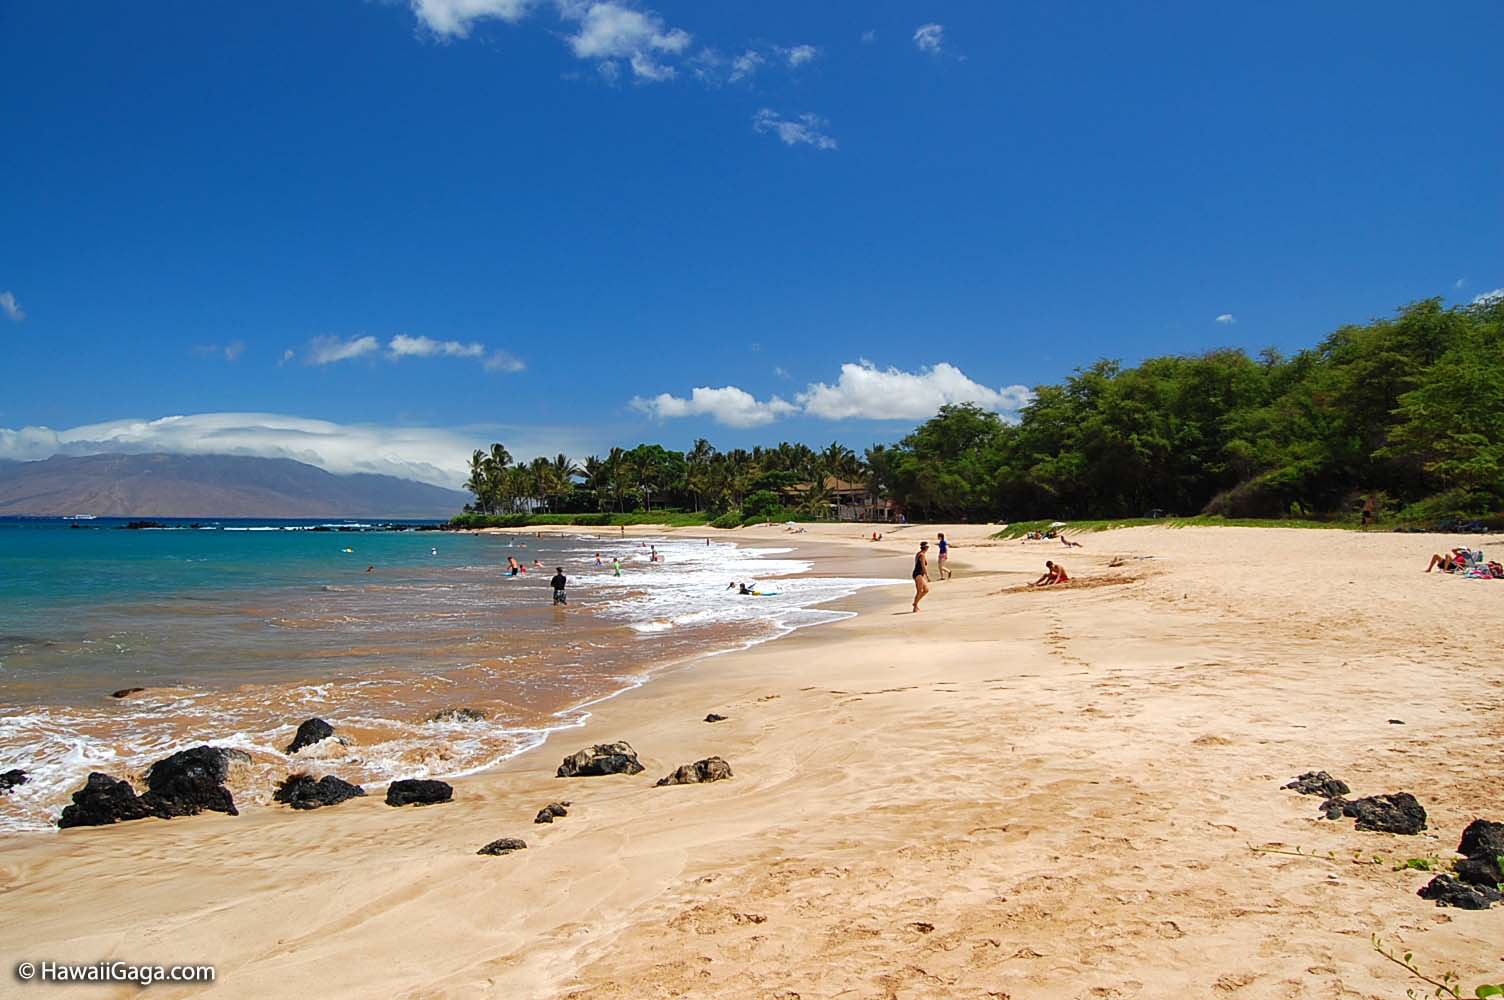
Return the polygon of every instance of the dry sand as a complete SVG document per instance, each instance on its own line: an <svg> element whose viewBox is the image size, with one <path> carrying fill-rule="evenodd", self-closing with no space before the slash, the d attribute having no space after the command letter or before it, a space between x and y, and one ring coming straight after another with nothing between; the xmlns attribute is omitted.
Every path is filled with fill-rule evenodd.
<svg viewBox="0 0 1504 1000"><path fill-rule="evenodd" d="M1414 895L1430 875L1347 859L1451 856L1463 826L1477 815L1503 820L1504 677L1495 642L1504 585L1420 572L1443 537L1267 529L1134 529L1079 537L1086 547L986 541L986 528L953 526L955 579L939 583L915 617L907 584L862 595L860 616L738 653L706 658L598 707L589 723L496 771L458 781L453 804L396 810L372 796L305 815L272 808L5 840L0 870L4 959L216 963L215 997L1308 997L1401 997L1414 982L1370 948L1375 933L1431 971L1455 970L1465 985L1504 981L1504 913L1442 910ZM1417 838L1369 833L1315 818L1318 800L1279 789L1298 772L1319 767L1348 780L1357 795L1410 790L1427 806L1431 830ZM731 537L810 543L823 564L905 578L914 545L934 529L899 528L874 545L857 526L819 526L804 535L750 528ZM637 777L554 779L560 757L592 742L629 739L648 768ZM735 779L705 786L651 787L676 765L712 754L731 761ZM47 987L3 981L4 995L137 996L134 987ZM1051 592L1019 591L1049 557L1063 561L1080 584ZM529 849L504 858L476 857L478 846L500 836L523 836ZM1338 852L1337 862L1250 852L1248 844ZM533 813L559 797L573 801L569 816L535 827ZM161 983L152 998L203 992Z"/></svg>

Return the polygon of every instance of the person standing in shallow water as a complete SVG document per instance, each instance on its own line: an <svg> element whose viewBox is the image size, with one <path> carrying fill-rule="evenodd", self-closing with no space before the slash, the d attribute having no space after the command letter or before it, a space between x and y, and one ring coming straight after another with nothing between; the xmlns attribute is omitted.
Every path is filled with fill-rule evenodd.
<svg viewBox="0 0 1504 1000"><path fill-rule="evenodd" d="M929 546L927 541L922 541L916 554L912 574L915 587L915 595L912 606L914 613L918 613L920 601L924 598L929 591L929 581L927 565L927 554Z"/></svg>
<svg viewBox="0 0 1504 1000"><path fill-rule="evenodd" d="M558 605L567 605L566 589L567 585L567 579L561 566L556 568L556 573L552 578L550 582L553 593L553 604Z"/></svg>

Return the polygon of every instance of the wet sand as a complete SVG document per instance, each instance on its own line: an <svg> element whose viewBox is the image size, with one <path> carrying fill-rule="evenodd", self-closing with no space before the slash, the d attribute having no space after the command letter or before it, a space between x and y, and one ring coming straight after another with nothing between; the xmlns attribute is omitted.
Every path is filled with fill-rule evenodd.
<svg viewBox="0 0 1504 1000"><path fill-rule="evenodd" d="M1420 572L1448 538L1265 529L1138 529L1080 537L1086 546L986 541L984 527L953 527L955 579L936 583L919 616L908 614L909 588L870 590L848 601L862 614L748 650L698 660L595 708L589 722L490 772L458 780L453 804L395 810L371 796L305 815L274 808L0 840L6 960L215 962L214 996L573 997L1397 997L1416 984L1370 948L1375 933L1430 971L1454 970L1466 986L1504 980L1504 908L1480 913L1441 909L1413 895L1430 874L1346 860L1355 850L1393 860L1450 853L1471 818L1504 819L1498 788L1504 685L1490 630L1504 601L1504 585ZM1320 768L1344 778L1358 795L1410 790L1431 814L1421 837L1366 833L1315 817L1318 801L1278 787L1302 771ZM855 526L822 526L796 536L777 528L740 530L726 537L794 544L816 553L817 571L904 576L921 528L898 529L875 545ZM637 777L553 778L560 757L592 742L629 739L648 769ZM707 786L651 787L677 765L712 754L728 759L736 777ZM1052 593L1015 590L1058 556L1081 583ZM477 847L502 835L525 838L529 849L500 859L475 856ZM1248 844L1338 852L1338 862L1250 852ZM571 814L546 827L531 823L542 804L569 798ZM60 995L137 996L135 987L52 987ZM157 984L151 996L192 996L197 990Z"/></svg>

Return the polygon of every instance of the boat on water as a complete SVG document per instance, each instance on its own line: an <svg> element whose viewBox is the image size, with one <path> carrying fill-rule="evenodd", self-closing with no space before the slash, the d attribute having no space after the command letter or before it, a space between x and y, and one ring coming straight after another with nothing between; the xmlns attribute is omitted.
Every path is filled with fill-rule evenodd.
<svg viewBox="0 0 1504 1000"><path fill-rule="evenodd" d="M76 514L74 515L66 515L62 517L63 520L74 521L87 521L96 519L96 515L88 514Z"/></svg>

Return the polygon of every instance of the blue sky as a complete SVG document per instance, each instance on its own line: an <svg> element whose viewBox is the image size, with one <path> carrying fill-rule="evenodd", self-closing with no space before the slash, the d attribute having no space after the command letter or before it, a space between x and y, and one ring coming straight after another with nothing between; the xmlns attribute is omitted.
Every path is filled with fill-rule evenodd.
<svg viewBox="0 0 1504 1000"><path fill-rule="evenodd" d="M1227 345L1294 349L1419 297L1465 301L1504 284L1504 199L1497 3L1321 5L878 3L458 0L110 4L0 0L0 458L117 447L292 454L343 472L360 467L446 479L469 448L500 437L516 451L585 453L645 439L681 446L702 434L723 447L790 439L863 445L898 437L942 401L970 398L1007 413L1035 386L1103 356L1127 359Z"/></svg>

